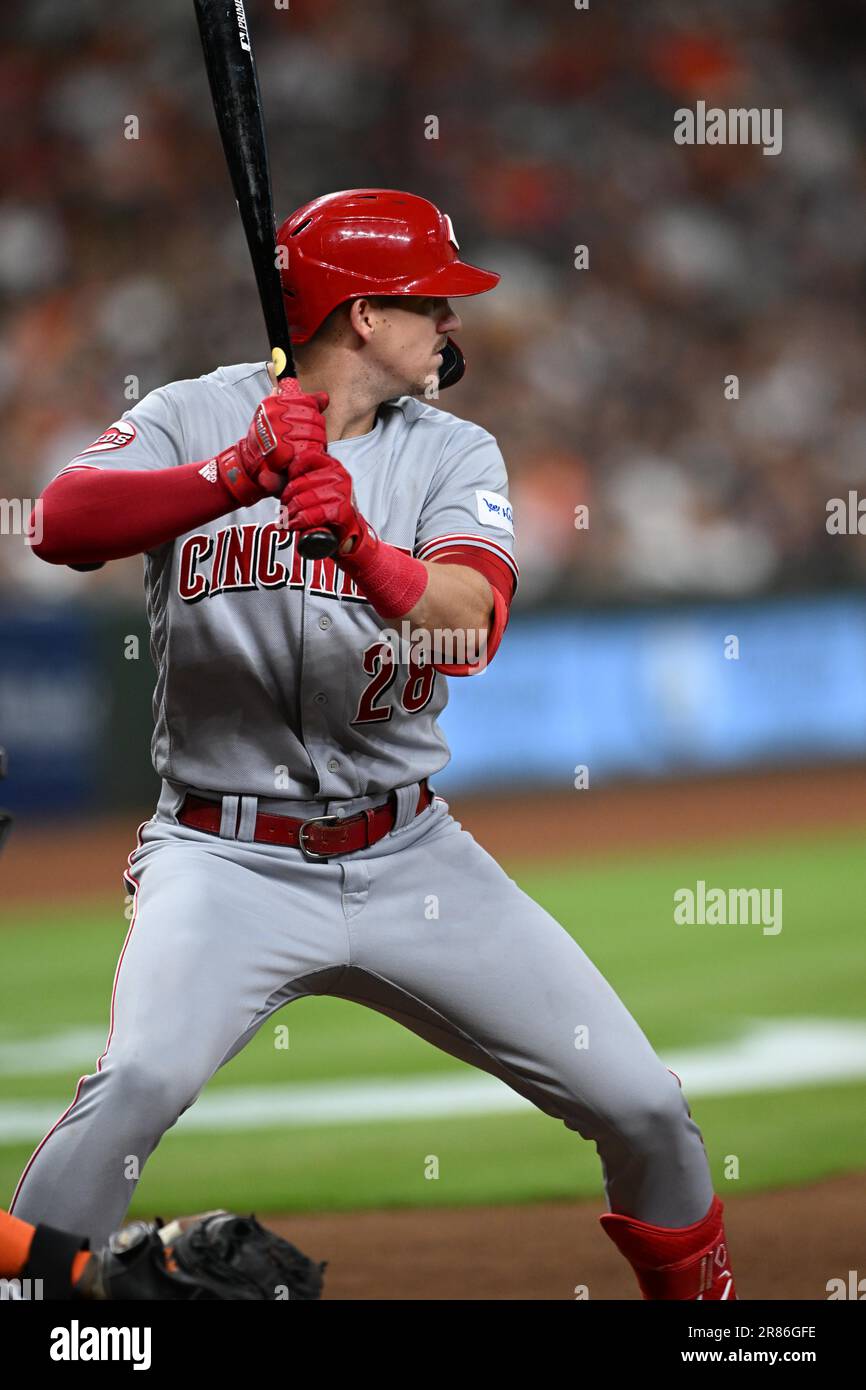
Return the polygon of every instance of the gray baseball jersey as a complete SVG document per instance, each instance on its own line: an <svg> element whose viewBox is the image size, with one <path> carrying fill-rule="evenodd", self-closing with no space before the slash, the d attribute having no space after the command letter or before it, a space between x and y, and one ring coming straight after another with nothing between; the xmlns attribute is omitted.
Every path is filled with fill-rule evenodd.
<svg viewBox="0 0 866 1390"><path fill-rule="evenodd" d="M153 761L157 774L201 789L291 798L373 796L435 773L447 763L450 751L436 720L447 702L447 678L432 668L383 663L381 633L389 627L332 560L305 562L278 525L279 499L267 498L186 533L146 556L145 587L158 677L154 697ZM458 541L488 550L517 572L505 464L495 440L486 430L407 395L383 404L372 432L328 445L353 478L358 507L383 540L425 560ZM207 460L246 434L257 403L271 390L265 363L225 367L198 379L175 382L151 393L64 468L166 469L200 459L207 478Z"/></svg>

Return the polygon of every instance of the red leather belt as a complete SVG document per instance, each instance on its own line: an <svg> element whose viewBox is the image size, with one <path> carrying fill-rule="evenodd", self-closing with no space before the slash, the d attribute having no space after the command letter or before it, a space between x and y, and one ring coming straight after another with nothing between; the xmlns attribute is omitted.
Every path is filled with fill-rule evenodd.
<svg viewBox="0 0 866 1390"><path fill-rule="evenodd" d="M392 792L385 803L350 816L325 815L302 820L278 814L257 813L253 841L300 848L308 860L325 860L333 856L351 853L375 844L392 830L396 820L397 796ZM219 836L222 820L222 804L187 794L177 815L179 822L191 828ZM420 785L420 793L414 815L418 815L431 804L434 796L425 779Z"/></svg>

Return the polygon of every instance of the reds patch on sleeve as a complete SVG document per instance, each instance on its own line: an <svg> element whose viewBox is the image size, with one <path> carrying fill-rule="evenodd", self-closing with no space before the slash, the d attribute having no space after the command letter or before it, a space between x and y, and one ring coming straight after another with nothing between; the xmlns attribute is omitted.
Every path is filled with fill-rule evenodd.
<svg viewBox="0 0 866 1390"><path fill-rule="evenodd" d="M512 508L507 498L500 494L491 491L476 489L476 496L477 510L479 521L483 524L503 529L513 536L514 532Z"/></svg>
<svg viewBox="0 0 866 1390"><path fill-rule="evenodd" d="M115 422L110 426L88 447L75 456L77 458L111 450L121 449L130 443L136 436L136 427L130 421L120 420Z"/></svg>

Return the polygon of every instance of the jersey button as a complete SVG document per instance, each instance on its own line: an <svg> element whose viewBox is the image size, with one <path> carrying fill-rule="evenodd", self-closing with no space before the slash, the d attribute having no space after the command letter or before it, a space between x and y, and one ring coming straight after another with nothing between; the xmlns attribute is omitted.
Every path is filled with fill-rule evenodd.
<svg viewBox="0 0 866 1390"><path fill-rule="evenodd" d="M340 764L336 758L333 758L328 761L327 766L328 770L332 772L339 770Z"/></svg>
<svg viewBox="0 0 866 1390"><path fill-rule="evenodd" d="M328 630L332 623L332 619L326 615L322 615L318 620L319 627L323 630Z"/></svg>
<svg viewBox="0 0 866 1390"><path fill-rule="evenodd" d="M319 705L327 703L328 696L323 692L319 692L314 695L314 702Z"/></svg>

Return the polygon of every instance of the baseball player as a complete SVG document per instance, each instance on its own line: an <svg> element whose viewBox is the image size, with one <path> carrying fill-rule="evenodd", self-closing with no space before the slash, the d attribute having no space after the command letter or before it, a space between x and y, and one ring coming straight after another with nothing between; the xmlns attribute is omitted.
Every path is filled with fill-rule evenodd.
<svg viewBox="0 0 866 1390"><path fill-rule="evenodd" d="M16 1215L82 1231L98 1244L122 1221L146 1158L207 1082L283 1005L310 994L347 998L381 1012L449 1054L484 1069L597 1147L609 1210L599 1220L634 1268L644 1298L734 1299L719 1197L714 1194L702 1137L679 1085L605 979L563 927L526 895L460 825L429 783L450 757L437 718L447 702L447 679L483 669L501 642L518 576L505 464L493 435L429 402L465 371L451 300L490 291L500 276L462 261L451 220L426 199L394 190L362 189L325 195L297 210L280 228L281 276L299 379L276 385L266 362L229 366L154 390L65 467L42 494L42 559L83 568L142 552L156 679L152 752L163 790L128 862L136 909L116 970L107 1048L26 1166L13 1200ZM325 527L335 538L333 558L305 560L298 536Z"/></svg>

